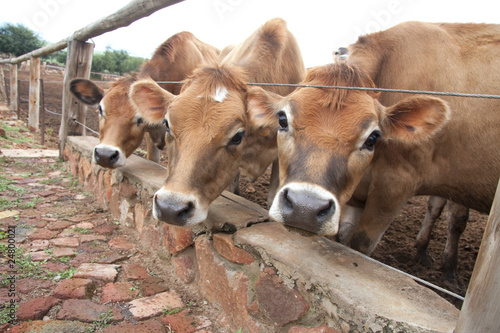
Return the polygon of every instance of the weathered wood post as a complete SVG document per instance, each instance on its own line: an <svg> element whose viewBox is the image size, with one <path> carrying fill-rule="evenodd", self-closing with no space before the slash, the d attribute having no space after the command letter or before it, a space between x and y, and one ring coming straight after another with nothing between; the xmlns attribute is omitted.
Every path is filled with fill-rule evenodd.
<svg viewBox="0 0 500 333"><path fill-rule="evenodd" d="M6 89L5 78L3 68L3 66L0 66L0 101L6 103L8 102L7 98Z"/></svg>
<svg viewBox="0 0 500 333"><path fill-rule="evenodd" d="M459 317L455 333L493 333L500 332L500 190L498 186L495 197L483 237L478 255L462 308Z"/></svg>
<svg viewBox="0 0 500 333"><path fill-rule="evenodd" d="M11 111L17 112L18 110L18 65L16 64L10 64L10 105L9 107Z"/></svg>
<svg viewBox="0 0 500 333"><path fill-rule="evenodd" d="M32 57L30 63L30 78L29 101L29 107L28 126L31 130L38 131L39 129L39 114L40 98L39 100L40 92L40 57Z"/></svg>
<svg viewBox="0 0 500 333"><path fill-rule="evenodd" d="M41 140L41 145L43 146L45 142L45 103L44 84L43 79L40 79L40 120Z"/></svg>
<svg viewBox="0 0 500 333"><path fill-rule="evenodd" d="M68 45L68 48L64 81L62 108L62 115L61 124L59 132L59 156L62 160L65 143L68 135L85 135L85 128L86 106L74 98L69 89L69 84L72 79L77 77L86 78L90 78L90 73L94 44L83 42L76 40L71 40Z"/></svg>

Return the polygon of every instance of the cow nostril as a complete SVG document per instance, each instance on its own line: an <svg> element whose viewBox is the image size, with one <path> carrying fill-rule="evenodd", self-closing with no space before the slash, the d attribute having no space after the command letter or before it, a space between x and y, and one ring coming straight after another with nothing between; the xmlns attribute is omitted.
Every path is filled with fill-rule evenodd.
<svg viewBox="0 0 500 333"><path fill-rule="evenodd" d="M283 207L284 209L293 210L293 206L294 206L292 202L289 197L289 193L288 190L284 190L283 193Z"/></svg>
<svg viewBox="0 0 500 333"><path fill-rule="evenodd" d="M318 211L317 216L319 219L327 217L335 210L334 204L333 200L329 200L327 204L326 203L326 207Z"/></svg>
<svg viewBox="0 0 500 333"><path fill-rule="evenodd" d="M178 216L180 220L183 220L188 218L191 214L194 209L194 203L191 201L189 201L185 206L185 207L178 212Z"/></svg>
<svg viewBox="0 0 500 333"><path fill-rule="evenodd" d="M113 163L117 161L119 157L119 153L118 151L114 151L110 156L110 161L113 162Z"/></svg>

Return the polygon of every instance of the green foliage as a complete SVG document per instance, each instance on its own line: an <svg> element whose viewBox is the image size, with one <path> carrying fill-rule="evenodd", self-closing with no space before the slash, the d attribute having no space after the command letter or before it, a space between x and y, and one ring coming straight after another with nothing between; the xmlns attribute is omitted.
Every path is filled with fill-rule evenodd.
<svg viewBox="0 0 500 333"><path fill-rule="evenodd" d="M93 325L92 327L89 327L88 331L91 332L99 332L103 331L106 327L110 326L110 325L113 320L113 313L111 308L107 313L101 313L99 319L94 320Z"/></svg>
<svg viewBox="0 0 500 333"><path fill-rule="evenodd" d="M9 53L14 55L19 56L39 48L44 45L44 41L31 30L25 26L21 24L15 24L7 23L0 27L0 53Z"/></svg>
<svg viewBox="0 0 500 333"><path fill-rule="evenodd" d="M123 50L113 50L108 47L105 52L101 53L94 53L92 63L92 72L104 72L121 74L128 73L134 71L138 71L141 65L146 59L139 57L133 57L128 55L127 51Z"/></svg>

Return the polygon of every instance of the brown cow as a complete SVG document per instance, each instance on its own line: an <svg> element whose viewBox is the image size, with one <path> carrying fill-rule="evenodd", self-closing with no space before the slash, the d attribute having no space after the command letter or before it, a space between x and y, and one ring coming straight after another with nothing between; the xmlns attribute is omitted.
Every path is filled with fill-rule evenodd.
<svg viewBox="0 0 500 333"><path fill-rule="evenodd" d="M205 62L211 62L218 57L219 50L212 46L199 41L191 32L181 32L172 36L157 48L151 59L143 63L137 75L128 75L116 81L106 93L88 79L73 79L70 84L70 91L82 102L89 105L98 105L99 115L100 142L94 149L93 158L96 163L107 168L116 168L124 165L127 157L131 155L140 145L146 132L148 135L148 158L158 163L160 159L159 149L163 149L165 142L165 136L166 128L160 124L152 126L143 122L142 118L137 116L135 110L130 103L128 96L130 85L139 78L149 77L158 81L183 81L199 65ZM161 84L166 89L174 94L178 94L181 88L180 84Z"/></svg>
<svg viewBox="0 0 500 333"><path fill-rule="evenodd" d="M359 222L345 240L346 244L365 253L370 254L402 206L414 195L437 195L485 213L490 210L500 174L500 147L496 144L499 134L500 104L498 100L456 98L450 101L451 109L443 100L427 96L408 97L388 107L384 107L372 92L350 91L307 87L298 89L286 98L278 98L263 91L254 99L256 124L274 126L278 115L280 130L278 136L281 187L269 212L274 219L318 234L335 235L338 231L341 208L351 200L366 203ZM394 73L424 78L429 75L439 75L434 85L426 88L440 90L441 85L452 83L455 92L471 92L496 93L500 67L500 26L492 25L427 24L413 23L413 29L404 38L407 48L390 45L379 46L378 51L390 50L399 51L400 66L393 64ZM344 62L311 69L308 73L305 84L365 87L375 87L371 78L378 69L375 65L368 74ZM401 52L418 52L418 61L407 63ZM379 67L385 65L389 59L387 55L380 57ZM378 53L366 52L366 60ZM425 57L427 50L431 50L432 60Z"/></svg>
<svg viewBox="0 0 500 333"><path fill-rule="evenodd" d="M176 97L161 88L153 82L147 80L134 83L129 96L143 118L152 123L160 123L166 119L169 127L167 138L168 175L163 187L154 195L153 208L154 216L158 219L174 225L191 226L206 220L209 204L218 197L232 180L239 169L253 180L262 175L270 164L277 158L276 131L252 127L248 121L247 106L247 93L251 88L247 86L246 82L283 83L298 83L304 78L305 70L300 51L294 36L288 30L284 20L277 18L268 21L241 44L228 51L227 56L217 64L200 68L187 80L180 95ZM266 89L282 95L290 93L293 89L289 87L270 87ZM270 188L270 197L274 190Z"/></svg>
<svg viewBox="0 0 500 333"><path fill-rule="evenodd" d="M416 90L429 90L454 91L457 83L453 80L443 80L438 73L418 73L418 66L423 62L434 61L434 54L442 53L442 45L438 42L428 42L425 35L439 28L444 36L448 35L457 38L464 38L467 30L475 25L445 25L414 22L406 22L384 31L360 37L357 42L336 52L334 56L337 60L345 60L369 72L372 79L377 87ZM468 208L449 201L447 215L448 235L442 261L442 268L446 277L453 278L458 258L458 240L465 229L469 214ZM446 204L446 200L440 197L430 196L428 203L428 210L415 244L417 251L417 258L426 262L427 249L434 224ZM402 99L405 95L383 92L378 99L385 105L391 105ZM461 112L462 108L473 106L472 102L466 105L455 98L445 98L456 112ZM464 74L469 71L470 75L474 75L475 68L466 69L462 69ZM340 231L340 239L347 230L344 223ZM473 91L474 87L469 87L467 91ZM400 73L398 69L406 69ZM456 28L462 30L457 33ZM430 56L425 58L424 53ZM408 36L413 36L409 40ZM441 39L437 35L437 40ZM418 38L419 42L415 42Z"/></svg>

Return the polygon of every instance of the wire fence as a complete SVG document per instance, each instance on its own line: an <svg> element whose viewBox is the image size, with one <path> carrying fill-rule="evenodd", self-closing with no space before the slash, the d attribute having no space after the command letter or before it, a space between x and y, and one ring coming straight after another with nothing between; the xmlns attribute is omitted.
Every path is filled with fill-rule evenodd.
<svg viewBox="0 0 500 333"><path fill-rule="evenodd" d="M465 93L419 90L396 89L382 88L351 87L345 86L312 85L302 84L263 83L257 83L251 82L246 85L257 86L279 86L284 87L307 88L330 89L337 89L352 90L367 91L410 94L419 94L465 98L475 98L496 99L500 99L500 95L488 94ZM365 257L370 260L375 261L386 267L391 269L411 278L416 281L433 289L439 291L457 299L463 301L464 297L448 290L400 270L377 261L369 257ZM99 133L86 125L73 119L76 123L95 135L99 136ZM156 83L163 84L183 84L183 81L156 81ZM62 117L62 114L45 108L45 112ZM93 82L106 84L107 83L112 83L115 81L104 81L92 80ZM63 81L46 81L43 83L63 83ZM21 101L25 102L29 102L29 100L20 98Z"/></svg>

